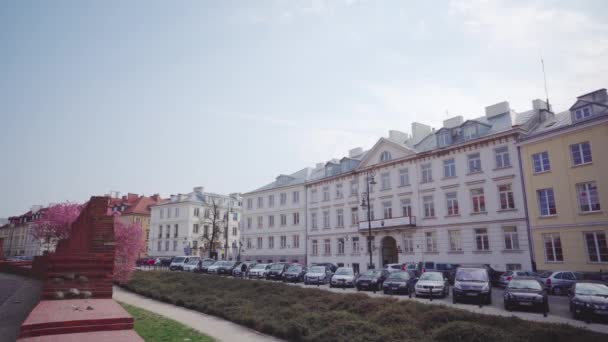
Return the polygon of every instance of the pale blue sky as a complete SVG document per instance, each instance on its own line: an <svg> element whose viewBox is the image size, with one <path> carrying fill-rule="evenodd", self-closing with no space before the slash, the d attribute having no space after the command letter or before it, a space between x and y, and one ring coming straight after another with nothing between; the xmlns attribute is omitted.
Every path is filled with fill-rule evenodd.
<svg viewBox="0 0 608 342"><path fill-rule="evenodd" d="M358 146L368 148L391 128L409 132L412 120L439 126L446 115L483 116L483 107L507 99L515 110L527 111L533 98L544 98L539 56L545 59L551 101L557 110L567 109L578 95L608 85L608 3L604 1L355 1L33 1L11 0L0 3L0 217L20 214L33 205L66 200L77 201L112 190L167 195L187 192L199 184L211 192L246 192L270 182L277 175L347 154L347 149Z"/></svg>

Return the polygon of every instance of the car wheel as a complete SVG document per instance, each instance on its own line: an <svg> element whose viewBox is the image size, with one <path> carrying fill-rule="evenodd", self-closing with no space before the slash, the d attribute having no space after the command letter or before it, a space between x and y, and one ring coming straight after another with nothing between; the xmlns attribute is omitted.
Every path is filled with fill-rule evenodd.
<svg viewBox="0 0 608 342"><path fill-rule="evenodd" d="M563 293L563 289L562 291L561 287L555 287L552 289L552 293L557 296L561 296Z"/></svg>

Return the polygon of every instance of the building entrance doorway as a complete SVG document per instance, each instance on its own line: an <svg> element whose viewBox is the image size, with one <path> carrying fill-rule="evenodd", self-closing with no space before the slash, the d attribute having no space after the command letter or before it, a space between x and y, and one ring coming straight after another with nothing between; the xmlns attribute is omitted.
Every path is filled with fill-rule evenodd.
<svg viewBox="0 0 608 342"><path fill-rule="evenodd" d="M381 244L382 265L384 265L398 262L398 253L396 241L393 237L387 236L382 239Z"/></svg>

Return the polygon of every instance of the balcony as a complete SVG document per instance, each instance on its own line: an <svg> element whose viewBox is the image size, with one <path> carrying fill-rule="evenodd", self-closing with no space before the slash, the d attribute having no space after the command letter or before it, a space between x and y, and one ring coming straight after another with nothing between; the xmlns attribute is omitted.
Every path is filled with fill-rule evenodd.
<svg viewBox="0 0 608 342"><path fill-rule="evenodd" d="M395 217L387 219L380 219L371 221L371 226L372 230L377 230L391 228L396 228L403 227L403 228L416 226L416 216L404 216L402 217ZM359 231L367 230L369 227L368 221L359 221Z"/></svg>

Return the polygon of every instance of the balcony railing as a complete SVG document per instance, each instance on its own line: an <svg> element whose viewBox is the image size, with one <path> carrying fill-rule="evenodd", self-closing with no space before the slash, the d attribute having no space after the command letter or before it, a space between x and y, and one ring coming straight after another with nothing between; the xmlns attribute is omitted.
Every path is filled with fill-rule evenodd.
<svg viewBox="0 0 608 342"><path fill-rule="evenodd" d="M396 217L384 219L371 220L371 226L372 230L391 228L404 227L416 227L416 216L404 216L402 217ZM369 227L368 221L359 221L359 230L367 230Z"/></svg>

